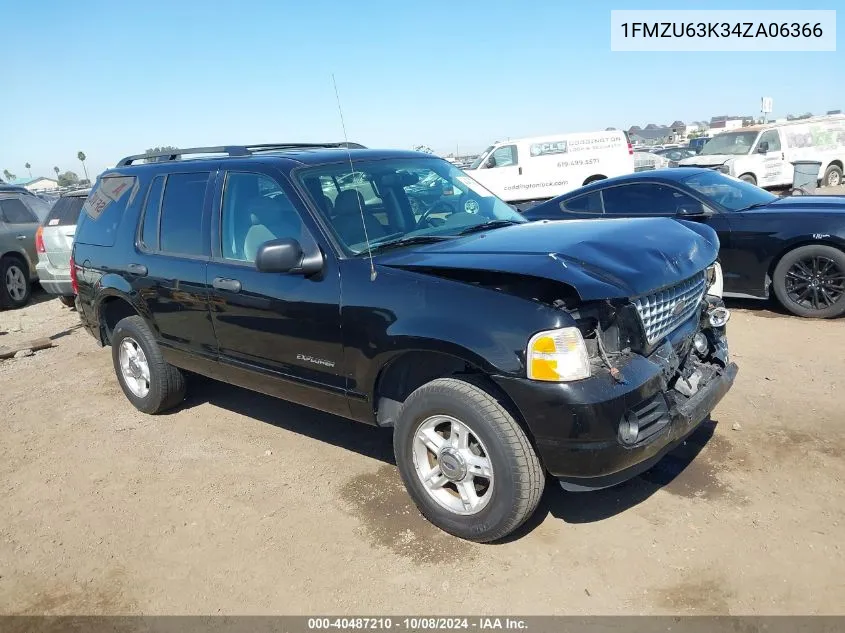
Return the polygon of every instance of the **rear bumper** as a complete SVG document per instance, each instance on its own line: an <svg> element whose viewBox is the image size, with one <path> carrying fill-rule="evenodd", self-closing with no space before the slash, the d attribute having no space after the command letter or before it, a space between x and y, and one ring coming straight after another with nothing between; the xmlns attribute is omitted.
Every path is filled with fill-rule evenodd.
<svg viewBox="0 0 845 633"><path fill-rule="evenodd" d="M590 490L613 486L639 474L652 466L693 432L731 388L739 369L732 362L716 369L689 399L668 386L666 374L658 358L632 355L619 367L626 382L616 382L606 373L572 383L546 383L507 377L496 377L496 381L513 400L533 434L538 452L547 471L559 479L564 488L571 490ZM633 411L643 419L659 420L630 446L620 440L620 424L631 417Z"/></svg>
<svg viewBox="0 0 845 633"><path fill-rule="evenodd" d="M51 294L70 296L74 294L71 281L69 268L57 268L52 266L47 262L39 260L35 268L40 284L45 291Z"/></svg>

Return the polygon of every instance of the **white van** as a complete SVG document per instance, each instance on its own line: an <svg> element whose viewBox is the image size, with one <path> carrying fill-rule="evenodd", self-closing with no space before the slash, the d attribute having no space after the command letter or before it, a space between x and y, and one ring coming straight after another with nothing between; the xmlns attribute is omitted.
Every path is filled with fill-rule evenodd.
<svg viewBox="0 0 845 633"><path fill-rule="evenodd" d="M522 202L549 199L597 180L634 172L633 149L625 131L605 131L603 132L566 134L509 140L505 142L498 142L484 150L468 169L467 173L506 202Z"/></svg>
<svg viewBox="0 0 845 633"><path fill-rule="evenodd" d="M725 173L765 188L789 186L793 183L794 168L791 162L799 160L810 160L822 162L819 174L821 185L832 186L843 184L843 165L845 161L845 116L835 115L818 117L783 123L745 127L717 134L704 145L699 155L679 161L680 166L698 166L716 168Z"/></svg>

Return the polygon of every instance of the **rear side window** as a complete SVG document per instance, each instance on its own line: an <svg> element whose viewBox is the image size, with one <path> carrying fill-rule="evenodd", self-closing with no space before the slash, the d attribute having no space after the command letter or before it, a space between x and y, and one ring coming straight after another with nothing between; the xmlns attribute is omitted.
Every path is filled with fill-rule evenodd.
<svg viewBox="0 0 845 633"><path fill-rule="evenodd" d="M27 208L22 201L11 197L10 199L0 200L0 219L7 224L24 224L37 223L38 219L34 213Z"/></svg>
<svg viewBox="0 0 845 633"><path fill-rule="evenodd" d="M583 213L591 213L602 214L602 203L601 194L598 190L584 195L582 195L560 203L561 210Z"/></svg>
<svg viewBox="0 0 845 633"><path fill-rule="evenodd" d="M165 184L160 213L159 230L160 251L176 254L199 256L210 254L210 247L202 226L204 200L210 172L198 172L196 173L177 173L168 175Z"/></svg>
<svg viewBox="0 0 845 633"><path fill-rule="evenodd" d="M126 209L134 200L139 188L136 176L109 176L101 179L83 204L79 218L75 241L86 244L100 246L113 246L115 242L117 231Z"/></svg>
<svg viewBox="0 0 845 633"><path fill-rule="evenodd" d="M85 201L85 197L81 196L66 196L58 199L53 206L44 222L44 226L61 226L76 225L79 219L81 210Z"/></svg>

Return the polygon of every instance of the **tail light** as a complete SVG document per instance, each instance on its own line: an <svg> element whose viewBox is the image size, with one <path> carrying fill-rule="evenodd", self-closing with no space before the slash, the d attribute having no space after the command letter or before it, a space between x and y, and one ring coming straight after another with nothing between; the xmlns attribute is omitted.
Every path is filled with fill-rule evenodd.
<svg viewBox="0 0 845 633"><path fill-rule="evenodd" d="M627 143L629 155L633 155L634 154L633 147L632 143L629 142Z"/></svg>
<svg viewBox="0 0 845 633"><path fill-rule="evenodd" d="M37 253L46 253L46 250L43 239L43 227L39 226L36 232L35 237L35 245Z"/></svg>
<svg viewBox="0 0 845 633"><path fill-rule="evenodd" d="M70 272L72 287L72 289L75 295L78 295L78 290L79 292L77 273L75 263L73 256L71 256L69 263Z"/></svg>

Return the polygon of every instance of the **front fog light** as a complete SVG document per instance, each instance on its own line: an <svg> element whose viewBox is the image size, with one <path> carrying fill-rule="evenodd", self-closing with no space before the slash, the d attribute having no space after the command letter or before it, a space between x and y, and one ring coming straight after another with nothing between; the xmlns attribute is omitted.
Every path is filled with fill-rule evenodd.
<svg viewBox="0 0 845 633"><path fill-rule="evenodd" d="M706 335L700 332L698 332L693 339L693 345L695 349L700 355L704 356L708 352L709 348L709 344Z"/></svg>
<svg viewBox="0 0 845 633"><path fill-rule="evenodd" d="M557 382L579 380L590 376L590 367L589 358L583 338L576 326L554 330L546 331L535 334L528 343L526 357L528 379Z"/></svg>
<svg viewBox="0 0 845 633"><path fill-rule="evenodd" d="M722 327L730 320L730 313L728 309L722 306L711 309L708 313L708 320L711 327L716 328Z"/></svg>
<svg viewBox="0 0 845 633"><path fill-rule="evenodd" d="M620 423L618 435L621 442L626 445L630 445L635 444L639 433L638 419L633 413L629 413Z"/></svg>

